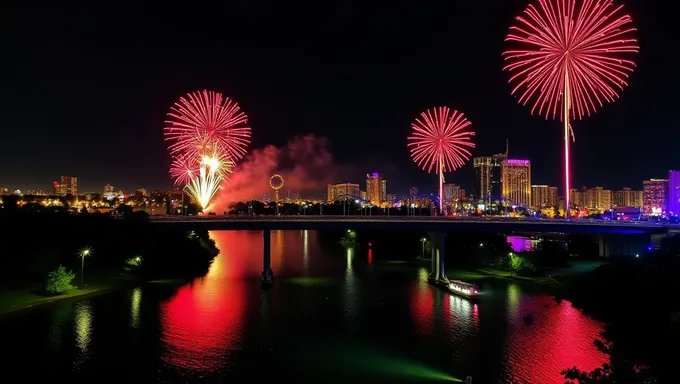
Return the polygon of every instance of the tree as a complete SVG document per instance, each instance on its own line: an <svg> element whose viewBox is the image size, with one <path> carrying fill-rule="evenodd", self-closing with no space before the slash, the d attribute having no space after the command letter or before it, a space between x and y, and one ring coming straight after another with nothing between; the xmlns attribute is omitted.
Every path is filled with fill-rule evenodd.
<svg viewBox="0 0 680 384"><path fill-rule="evenodd" d="M6 195L1 198L4 211L8 213L13 213L17 211L18 207L18 203L20 199L19 196L15 195Z"/></svg>
<svg viewBox="0 0 680 384"><path fill-rule="evenodd" d="M593 342L598 349L610 357L610 362L606 363L590 372L581 371L576 367L569 368L561 372L566 380L565 384L616 384L620 383L631 384L657 384L658 382L651 373L648 367L636 364L621 355L611 342L607 342L597 339Z"/></svg>
<svg viewBox="0 0 680 384"><path fill-rule="evenodd" d="M66 270L66 268L61 265L54 271L49 272L47 278L45 282L45 291L51 294L61 294L73 289L71 282L75 277L74 273L72 271Z"/></svg>

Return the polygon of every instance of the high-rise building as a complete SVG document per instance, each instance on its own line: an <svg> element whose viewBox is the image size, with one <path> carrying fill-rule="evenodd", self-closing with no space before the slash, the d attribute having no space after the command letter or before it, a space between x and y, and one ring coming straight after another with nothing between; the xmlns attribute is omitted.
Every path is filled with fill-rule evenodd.
<svg viewBox="0 0 680 384"><path fill-rule="evenodd" d="M666 179L651 179L643 181L643 212L648 215L661 215L667 211L668 191L669 181Z"/></svg>
<svg viewBox="0 0 680 384"><path fill-rule="evenodd" d="M381 193L381 179L378 173L375 172L371 174L367 174L366 179L366 186L367 200L371 202L372 204L376 205L380 205L381 199L380 201Z"/></svg>
<svg viewBox="0 0 680 384"><path fill-rule="evenodd" d="M340 184L329 184L327 187L327 198L328 202L332 202L336 200L340 200L355 199L361 195L359 184L345 183Z"/></svg>
<svg viewBox="0 0 680 384"><path fill-rule="evenodd" d="M380 200L381 202L385 202L388 200L387 197L387 182L385 179L381 179L380 182Z"/></svg>
<svg viewBox="0 0 680 384"><path fill-rule="evenodd" d="M669 173L668 196L668 204L667 208L669 215L680 216L680 171L672 170Z"/></svg>
<svg viewBox="0 0 680 384"><path fill-rule="evenodd" d="M585 201L583 206L586 208L600 210L606 210L612 208L613 204L613 194L611 190L606 190L601 187L591 188L585 189L585 193L584 197Z"/></svg>
<svg viewBox="0 0 680 384"><path fill-rule="evenodd" d="M451 201L460 199L460 190L461 190L460 186L452 183L444 183L443 188L443 192L445 203L450 203Z"/></svg>
<svg viewBox="0 0 680 384"><path fill-rule="evenodd" d="M585 194L586 188L582 188L581 190L574 189L570 189L570 200L571 208L584 208L585 206Z"/></svg>
<svg viewBox="0 0 680 384"><path fill-rule="evenodd" d="M503 161L507 159L507 154L497 154L497 155L485 157L478 157L473 159L473 165L475 173L474 186L474 194L476 198L487 202L499 200L502 194L502 167Z"/></svg>
<svg viewBox="0 0 680 384"><path fill-rule="evenodd" d="M53 182L54 194L62 196L69 194L74 196L78 196L78 182L77 177L69 176L61 176L61 182Z"/></svg>
<svg viewBox="0 0 680 384"><path fill-rule="evenodd" d="M557 207L558 201L557 191L557 187L553 186L543 185L531 185L531 207L535 209L553 208Z"/></svg>
<svg viewBox="0 0 680 384"><path fill-rule="evenodd" d="M613 205L616 207L628 207L641 208L643 205L643 191L637 190L633 190L627 187L620 190L614 191L613 196Z"/></svg>
<svg viewBox="0 0 680 384"><path fill-rule="evenodd" d="M505 159L502 163L502 175L501 179L502 193L502 198L515 205L528 207L531 203L531 173L530 160L510 159Z"/></svg>

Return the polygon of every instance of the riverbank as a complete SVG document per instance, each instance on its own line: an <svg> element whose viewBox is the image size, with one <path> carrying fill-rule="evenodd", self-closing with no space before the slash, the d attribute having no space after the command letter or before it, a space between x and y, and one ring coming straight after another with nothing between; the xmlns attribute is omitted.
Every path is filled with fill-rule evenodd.
<svg viewBox="0 0 680 384"><path fill-rule="evenodd" d="M75 289L63 294L55 296L46 296L41 293L38 288L33 288L10 290L0 290L0 316L10 313L16 312L66 299L78 298L82 298L112 290L126 287L133 284L137 284L141 281L133 278L109 278L107 279L98 279L89 284L83 289Z"/></svg>
<svg viewBox="0 0 680 384"><path fill-rule="evenodd" d="M550 270L539 276L524 276L518 275L510 271L489 267L483 267L468 269L447 269L447 276L452 279L473 282L489 278L515 281L535 285L540 287L550 294L562 294L565 288L571 286L598 267L606 263L605 262L593 261L579 261L570 263L568 267Z"/></svg>

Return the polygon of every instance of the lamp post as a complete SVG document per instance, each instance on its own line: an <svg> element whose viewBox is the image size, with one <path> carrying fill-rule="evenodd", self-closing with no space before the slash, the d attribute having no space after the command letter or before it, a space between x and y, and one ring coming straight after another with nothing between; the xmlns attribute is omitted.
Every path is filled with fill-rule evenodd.
<svg viewBox="0 0 680 384"><path fill-rule="evenodd" d="M88 246L80 251L81 263L81 289L84 289L84 261L85 257L90 255L91 254L91 250Z"/></svg>
<svg viewBox="0 0 680 384"><path fill-rule="evenodd" d="M421 237L422 250L421 254L421 258L425 258L424 255L424 249L425 243L427 240L427 239L423 237L422 239Z"/></svg>

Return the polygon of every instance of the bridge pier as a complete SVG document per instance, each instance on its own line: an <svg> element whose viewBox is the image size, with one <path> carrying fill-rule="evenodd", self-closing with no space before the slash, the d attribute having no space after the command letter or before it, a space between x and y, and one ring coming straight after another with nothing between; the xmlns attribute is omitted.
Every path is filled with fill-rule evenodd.
<svg viewBox="0 0 680 384"><path fill-rule="evenodd" d="M261 284L264 286L270 286L273 282L274 275L271 269L271 230L265 229L263 232L263 271L261 277Z"/></svg>
<svg viewBox="0 0 680 384"><path fill-rule="evenodd" d="M610 234L606 235L600 235L598 238L599 257L607 258L611 256L626 257L637 257L647 251L648 247L652 244L652 236L648 234L644 234L640 235L634 234L621 235L617 234Z"/></svg>
<svg viewBox="0 0 680 384"><path fill-rule="evenodd" d="M430 238L431 248L431 271L428 277L428 281L435 283L448 283L449 281L445 273L445 240L447 233L445 232L429 232L428 234Z"/></svg>

